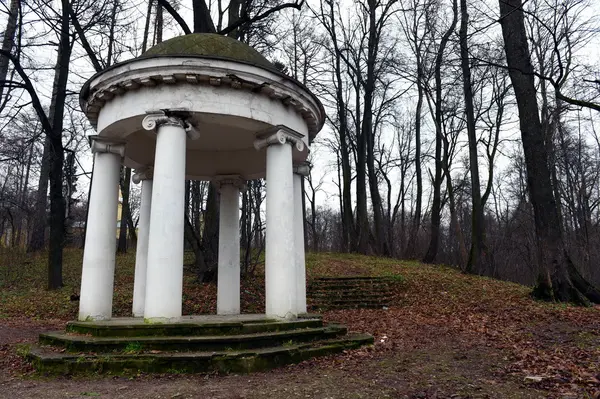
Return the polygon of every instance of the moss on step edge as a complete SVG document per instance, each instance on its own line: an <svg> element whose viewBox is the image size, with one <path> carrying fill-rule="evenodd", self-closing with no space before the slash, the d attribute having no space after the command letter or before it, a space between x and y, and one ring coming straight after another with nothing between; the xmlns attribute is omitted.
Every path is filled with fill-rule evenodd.
<svg viewBox="0 0 600 399"><path fill-rule="evenodd" d="M76 374L105 373L125 375L133 373L145 372L150 373L169 373L175 370L179 373L200 373L204 372L235 373L245 373L267 370L288 364L297 363L315 357L339 353L345 350L357 348L364 345L373 343L373 337L366 334L347 335L344 339L326 341L321 343L290 346L281 346L261 351L254 351L250 350L233 353L222 352L217 354L201 353L177 353L146 355L111 355L93 356L46 353L39 348L34 347L24 355L31 362L38 372L45 374Z"/></svg>

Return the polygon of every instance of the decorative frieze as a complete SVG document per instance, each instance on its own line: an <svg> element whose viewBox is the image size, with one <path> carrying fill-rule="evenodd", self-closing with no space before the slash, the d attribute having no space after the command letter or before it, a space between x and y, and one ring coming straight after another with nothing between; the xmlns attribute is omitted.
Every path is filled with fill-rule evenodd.
<svg viewBox="0 0 600 399"><path fill-rule="evenodd" d="M102 88L92 93L85 107L86 114L94 126L97 122L99 112L106 102L129 91L133 91L143 87L151 87L161 83L172 84L180 83L193 84L206 84L217 87L222 86L227 86L239 90L247 90L259 95L263 95L270 98L275 101L280 101L286 106L292 108L301 115L307 124L311 135L315 134L319 131L318 117L300 101L281 91L275 89L270 85L266 83L257 83L249 81L243 81L229 78L226 76L218 76L202 74L180 73L174 73L170 74L152 75L145 77L132 78L122 82L117 82L107 87Z"/></svg>

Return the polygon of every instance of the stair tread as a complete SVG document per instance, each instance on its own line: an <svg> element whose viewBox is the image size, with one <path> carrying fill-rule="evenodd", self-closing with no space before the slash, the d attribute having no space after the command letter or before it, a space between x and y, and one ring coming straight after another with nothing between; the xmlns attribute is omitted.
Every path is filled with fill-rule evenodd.
<svg viewBox="0 0 600 399"><path fill-rule="evenodd" d="M69 334L61 332L52 332L40 334L41 337L47 337L56 338L73 342L90 343L97 343L108 344L113 343L117 344L133 342L149 343L158 342L179 342L183 343L192 342L239 342L259 338L264 339L268 338L289 337L339 331L343 331L343 328L331 324L330 326L317 328L308 328L279 331L272 331L260 333L246 334L219 335L175 336L146 336L124 337L111 337Z"/></svg>
<svg viewBox="0 0 600 399"><path fill-rule="evenodd" d="M360 333L349 333L340 338L327 339L316 341L309 343L301 343L282 346L259 348L255 348L240 350L204 351L182 351L178 352L170 351L153 351L149 353L142 352L133 354L123 353L110 353L100 355L104 358L142 358L165 357L172 358L179 357L183 358L187 357L190 358L205 357L210 358L223 355L232 356L277 353L275 352L306 348L349 342L364 341L373 341L372 335ZM30 355L56 359L81 361L81 357L94 358L99 357L94 354L84 355L76 353L62 352L53 351L48 348L34 345L30 351Z"/></svg>

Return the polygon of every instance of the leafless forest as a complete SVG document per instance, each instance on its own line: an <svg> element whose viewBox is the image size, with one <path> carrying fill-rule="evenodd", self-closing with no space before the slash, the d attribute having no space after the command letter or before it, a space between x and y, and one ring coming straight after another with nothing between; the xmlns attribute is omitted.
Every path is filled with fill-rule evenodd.
<svg viewBox="0 0 600 399"><path fill-rule="evenodd" d="M600 212L600 8L591 0L313 0L288 3L284 0L5 0L0 6L3 33L0 54L0 251L48 251L48 288L60 287L63 248L83 245L88 191L93 168L86 135L94 133L79 109L78 95L82 84L96 72L118 62L141 55L147 48L174 36L192 33L216 33L231 36L254 46L285 73L305 84L319 96L327 111L327 125L314 144L311 175L305 180L306 244L311 251L355 252L454 265L464 271L531 285L539 298L580 303L600 302ZM198 277L207 282L215 277L218 228L218 192L209 182L187 182L186 244L194 253ZM253 272L264 243L264 180L251 181L241 200L241 237L243 273ZM123 168L121 176L122 208L116 251L135 250L138 190L131 182L131 169Z"/></svg>

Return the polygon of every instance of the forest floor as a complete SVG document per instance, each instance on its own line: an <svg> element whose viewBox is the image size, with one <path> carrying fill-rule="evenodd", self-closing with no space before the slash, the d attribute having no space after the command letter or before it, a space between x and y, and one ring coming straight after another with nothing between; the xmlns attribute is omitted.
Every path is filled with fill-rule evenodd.
<svg viewBox="0 0 600 399"><path fill-rule="evenodd" d="M308 254L307 261L309 278L324 276L396 276L396 301L386 310L343 310L323 312L324 320L345 323L351 331L368 332L376 338L373 346L266 372L243 375L139 375L128 377L99 376L79 377L45 377L35 373L19 355L25 345L34 343L41 331L64 329L64 322L75 319L78 303L70 300L70 295L78 292L82 253L69 249L65 254L64 271L65 288L50 292L45 290L45 258L12 254L0 259L0 396L8 398L79 398L90 397L113 398L412 398L600 398L600 308L579 308L566 305L542 303L530 300L528 287L481 277L469 276L447 267L363 256L335 254ZM193 273L186 271L184 286L184 314L215 312L216 289L214 285L196 283ZM117 257L114 305L115 315L129 316L133 283L133 254ZM243 312L261 312L264 301L262 271L259 267L254 277L242 281Z"/></svg>

